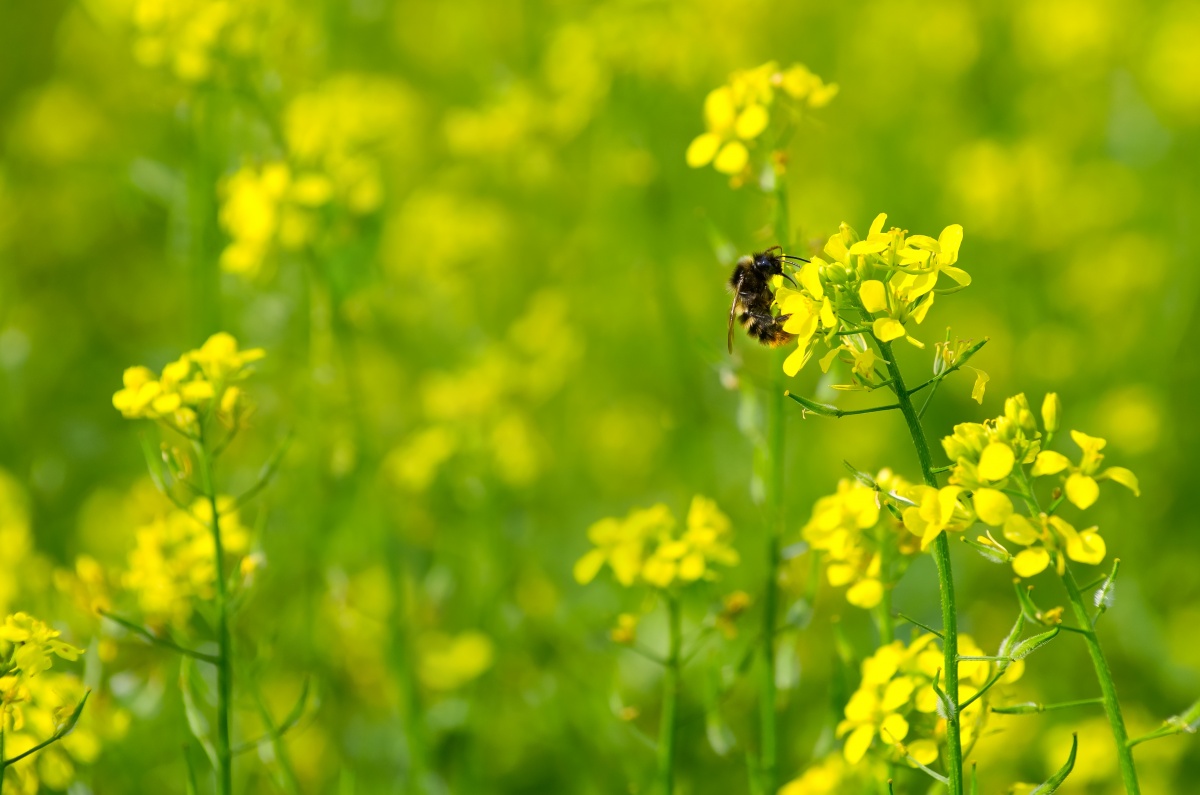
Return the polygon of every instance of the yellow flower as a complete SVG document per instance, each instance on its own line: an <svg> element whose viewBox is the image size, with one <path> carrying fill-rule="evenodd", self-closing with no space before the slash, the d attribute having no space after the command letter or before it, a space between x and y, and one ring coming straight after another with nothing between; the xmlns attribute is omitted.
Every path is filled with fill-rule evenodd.
<svg viewBox="0 0 1200 795"><path fill-rule="evenodd" d="M1040 449L1041 436L1026 398L1021 394L1006 399L1004 415L981 423L965 423L955 426L953 434L944 438L942 443L947 456L955 463L948 482L970 492L974 510L980 520L993 527L1002 527L1014 511L1011 499L1004 491L1009 486L1016 468L1033 462Z"/></svg>
<svg viewBox="0 0 1200 795"><path fill-rule="evenodd" d="M198 349L183 354L179 359L166 365L157 380L152 371L142 366L128 368L123 375L123 388L114 394L112 403L127 419L145 418L163 421L182 431L192 432L200 418L215 404L216 413L227 425L235 424L246 405L244 393L233 384L250 376L250 365L266 355L262 349L239 350L235 338L230 334L222 332L213 335Z"/></svg>
<svg viewBox="0 0 1200 795"><path fill-rule="evenodd" d="M454 636L434 632L419 636L417 643L417 674L422 683L431 690L448 691L459 689L480 676L491 667L495 654L494 645L489 637L478 631L468 631Z"/></svg>
<svg viewBox="0 0 1200 795"><path fill-rule="evenodd" d="M678 581L685 584L702 579L716 579L713 563L732 567L739 563L738 553L728 543L731 532L731 523L711 499L696 495L689 509L686 529L678 539L667 534L660 537L658 546L647 560L642 571L643 580L659 588L666 588Z"/></svg>
<svg viewBox="0 0 1200 795"><path fill-rule="evenodd" d="M852 342L856 333L866 332L882 344L903 338L920 348L925 344L908 334L910 324L922 324L932 307L940 275L944 274L956 285L943 290L949 293L971 284L969 275L956 265L962 237L961 225L946 226L938 240L893 228L885 231L886 215L881 213L874 220L864 240L845 223L827 240L822 256L815 256L797 272L799 288L793 289L778 283L774 300L787 331L795 335L797 349L784 361L784 372L793 377L807 363L817 340L824 340L831 352L820 361L826 370L836 351L847 351L853 356L857 385L872 387L875 356L865 357L866 341Z"/></svg>
<svg viewBox="0 0 1200 795"><path fill-rule="evenodd" d="M1106 555L1106 545L1096 526L1080 531L1059 516L1048 516L1044 513L1031 520L1017 513L1009 517L1004 526L1004 536L1009 541L1027 547L1012 558L1012 564L1015 574L1024 578L1035 576L1043 571L1053 562L1059 573L1063 572L1065 564L1063 555L1078 562L1094 565L1103 561Z"/></svg>
<svg viewBox="0 0 1200 795"><path fill-rule="evenodd" d="M744 173L751 158L751 147L769 126L771 119L771 110L780 94L795 109L801 105L816 109L825 106L837 92L837 85L826 85L803 65L796 65L781 73L777 63L772 61L755 68L732 73L729 83L710 92L705 99L704 108L706 131L691 142L685 155L689 167L698 168L711 164L718 172L732 176Z"/></svg>
<svg viewBox="0 0 1200 795"><path fill-rule="evenodd" d="M11 657L12 666L26 677L34 677L52 667L51 655L70 660L77 660L83 651L58 639L61 633L52 629L43 622L22 612L7 616L0 628L0 640L12 646Z"/></svg>
<svg viewBox="0 0 1200 795"><path fill-rule="evenodd" d="M207 499L198 499L186 510L172 510L137 529L135 547L129 554L127 568L121 579L122 585L135 596L145 620L152 625L171 623L184 624L191 616L197 601L212 599L216 578L215 549L210 528L212 509ZM220 496L217 501L223 551L235 561L249 551L250 533L241 523L232 497Z"/></svg>
<svg viewBox="0 0 1200 795"><path fill-rule="evenodd" d="M592 581L606 563L611 569L618 582L622 585L628 587L633 585L643 570L646 549L651 540L670 533L675 525L675 518L665 505L659 504L647 509L634 509L624 520L613 518L602 519L591 526L587 532L588 538L596 548L587 552L574 566L574 578L582 585Z"/></svg>
<svg viewBox="0 0 1200 795"><path fill-rule="evenodd" d="M969 527L974 519L974 515L960 500L964 489L952 485L938 489L923 485L915 485L900 494L917 504L903 509L903 521L908 530L922 539L920 548L924 549L943 532L960 532Z"/></svg>
<svg viewBox="0 0 1200 795"><path fill-rule="evenodd" d="M848 701L835 734L844 739L843 756L852 765L860 764L872 747L878 747L884 759L897 762L911 758L927 766L936 762L939 752L938 739L944 735L945 723L933 685L944 664L943 653L936 647L935 636L925 633L906 645L898 640L880 648L862 663L860 686ZM996 670L994 664L985 662L964 662L960 668L960 703L972 697ZM985 697L977 700L959 714L966 744L978 736L986 716ZM964 656L984 656L969 635L959 635L959 652ZM1013 681L1019 671L1004 681Z"/></svg>
<svg viewBox="0 0 1200 795"><path fill-rule="evenodd" d="M829 584L835 587L847 586L846 599L850 604L868 610L881 602L885 586L881 578L882 544L893 546L897 555L916 553L916 546L907 546L897 532L898 526L887 513L880 510L880 498L876 491L855 480L845 479L839 482L835 494L823 497L815 504L810 520L800 532L813 549L824 553L822 561ZM885 492L909 489L909 483L885 469L876 477L876 482Z"/></svg>
<svg viewBox="0 0 1200 795"><path fill-rule="evenodd" d="M1099 480L1111 480L1128 488L1136 495L1140 495L1138 480L1133 472L1123 467L1110 467L1100 470L1104 456L1101 452L1106 445L1106 440L1072 430L1071 436L1082 452L1079 464L1074 464L1065 456L1054 451L1045 451L1039 454L1030 473L1034 477L1066 473L1064 490L1068 499L1080 509L1086 509L1095 503L1099 496Z"/></svg>
<svg viewBox="0 0 1200 795"><path fill-rule="evenodd" d="M648 509L635 509L623 520L608 518L594 524L588 531L589 538L596 547L577 561L574 570L575 579L582 584L589 583L607 563L620 584L629 587L639 580L656 588L667 588L676 583L686 584L702 579L711 580L717 578L713 565L734 566L739 562L738 553L730 545L731 523L712 500L697 495L690 505L686 526L682 534L675 535L676 520L668 508L660 504Z"/></svg>

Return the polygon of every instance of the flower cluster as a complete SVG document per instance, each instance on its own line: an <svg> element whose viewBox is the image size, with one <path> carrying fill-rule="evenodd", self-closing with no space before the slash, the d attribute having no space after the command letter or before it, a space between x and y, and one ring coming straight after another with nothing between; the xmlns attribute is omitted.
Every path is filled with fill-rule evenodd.
<svg viewBox="0 0 1200 795"><path fill-rule="evenodd" d="M383 202L384 190L378 149L402 129L411 100L403 89L388 81L347 76L328 81L316 90L297 96L289 105L285 114L286 158L242 167L222 180L219 189L222 199L218 220L231 239L221 255L221 268L251 279L263 275L273 250L299 251L316 243L323 231L337 224L339 217L359 218L376 212Z"/></svg>
<svg viewBox="0 0 1200 795"><path fill-rule="evenodd" d="M853 366L855 385L873 389L884 381L875 374L878 358L867 343L865 334L884 344L903 337L920 348L924 344L909 334L909 324L922 324L934 302L936 293L958 289L971 284L969 275L955 265L963 235L961 225L946 226L938 239L923 235L911 235L897 227L884 232L885 214L878 214L864 240L846 223L828 239L823 252L828 259L816 256L798 270L795 287L788 287L778 277L774 303L785 320L784 329L796 337L797 349L785 360L784 369L790 377L798 373L811 357L816 340L823 340L830 350L820 361L823 371L840 355ZM957 286L939 289L938 285L942 273Z"/></svg>
<svg viewBox="0 0 1200 795"><path fill-rule="evenodd" d="M813 549L824 553L825 574L830 584L835 587L847 586L846 599L851 604L864 609L872 608L880 603L889 578L883 570L885 545L889 554L908 555L916 552L915 546L909 543L908 534L897 534L901 527L881 507L883 498L878 491L856 480L845 479L839 482L836 493L821 498L816 502L810 519L802 530L802 536ZM883 470L874 481L884 493L909 489L909 484L889 470Z"/></svg>
<svg viewBox="0 0 1200 795"><path fill-rule="evenodd" d="M787 105L785 110L792 113L801 108L819 108L828 104L838 92L837 84L827 84L800 63L782 71L777 62L771 61L755 68L734 72L730 77L729 83L711 91L705 99L704 108L706 131L693 140L687 150L686 159L689 166L699 168L711 163L718 172L736 177L744 177L751 161L751 148L769 126L777 98Z"/></svg>
<svg viewBox="0 0 1200 795"><path fill-rule="evenodd" d="M123 376L124 388L114 394L112 403L127 419L146 418L160 421L186 433L195 433L201 418L213 413L230 425L235 424L246 409L246 396L237 384L252 372L248 365L266 356L262 349L239 350L236 340L228 333L219 333L212 336L198 349L185 353L177 360L165 366L158 378L148 367L138 366L126 369Z"/></svg>
<svg viewBox="0 0 1200 795"><path fill-rule="evenodd" d="M487 345L476 360L455 371L429 373L420 386L424 422L390 451L383 466L396 484L409 493L426 491L453 458L473 462L486 462L493 474L512 487L525 487L537 479L545 468L546 446L528 412L558 391L581 351L581 342L570 322L570 309L562 295L549 291L536 294L527 310L510 325L504 342Z"/></svg>
<svg viewBox="0 0 1200 795"><path fill-rule="evenodd" d="M907 645L898 640L880 648L862 663L860 686L845 706L844 719L837 727L837 735L844 738L843 753L847 762L857 765L874 745L883 757L892 761L913 760L927 766L935 763L946 728L945 708L935 687L944 665L944 657L933 634L922 634ZM994 664L985 662L963 662L960 667L959 702L965 703L980 690L994 672ZM979 698L962 710L959 716L964 747L969 746L979 737L987 712L985 698ZM981 656L985 655L968 635L958 635L959 653L964 656ZM1014 682L1023 673L1023 662L1010 664L1000 682Z"/></svg>
<svg viewBox="0 0 1200 795"><path fill-rule="evenodd" d="M702 579L716 579L715 565L734 566L739 562L738 553L730 546L731 522L711 499L698 495L693 498L683 533L676 533L677 520L667 506L659 504L647 509L633 509L625 519L606 518L589 527L588 538L596 546L575 563L574 574L578 583L587 584L607 564L620 584L629 587L639 582L661 589L666 589L677 583L685 585Z"/></svg>
<svg viewBox="0 0 1200 795"><path fill-rule="evenodd" d="M190 619L197 601L213 599L216 578L215 550L211 528L212 518L211 505L207 499L198 499L186 510L172 510L136 530L136 542L128 557L128 567L121 579L122 585L136 597L141 613L149 624L159 626L167 624L183 625ZM224 496L217 499L222 547L227 555L239 558L248 553L250 534L240 521L233 498Z"/></svg>
<svg viewBox="0 0 1200 795"><path fill-rule="evenodd" d="M28 751L53 736L70 722L78 706L88 694L86 686L76 675L51 672L26 679L15 694L19 701L10 706L11 693L6 685L0 683L0 696L4 699L5 717L4 756L10 759ZM47 790L64 791L69 789L75 778L77 765L91 763L99 756L101 738L85 711L83 718L73 726L69 734L4 771L4 792L19 795L36 795ZM122 725L128 718L123 713L113 714L115 734L122 734Z"/></svg>
<svg viewBox="0 0 1200 795"><path fill-rule="evenodd" d="M23 731L26 723L26 708L34 702L33 689L38 678L49 670L54 657L76 660L84 651L59 639L59 630L49 628L47 624L23 612L5 617L4 624L0 624L0 646L4 663L0 677L0 731L6 735ZM13 758L12 748L5 747L6 758Z"/></svg>
<svg viewBox="0 0 1200 795"><path fill-rule="evenodd" d="M185 83L201 83L211 78L220 57L244 58L253 52L259 33L256 26L256 17L261 16L260 3L253 0L137 0L132 5L130 17L135 29L134 56L143 66L154 68L164 67Z"/></svg>
<svg viewBox="0 0 1200 795"><path fill-rule="evenodd" d="M1026 548L1013 556L990 535L979 537L979 542L1005 559L1011 558L1014 571L1021 577L1035 576L1053 563L1061 573L1067 557L1080 563L1097 564L1106 557L1106 546L1096 527L1079 530L1058 515L1031 508L1029 517L1017 511L1010 494L1017 493L1034 506L1033 478L1056 477L1060 480L1055 507L1064 498L1082 510L1091 506L1099 496L1099 481L1112 480L1138 493L1137 476L1123 467L1102 468L1104 440L1072 430L1071 436L1082 452L1077 463L1061 453L1042 449L1058 429L1061 406L1057 394L1047 394L1042 407L1042 430L1024 394L1006 399L1004 415L979 423L957 424L952 435L943 439L943 448L954 463L947 489L956 489L965 496L969 494L974 515L987 526L1001 528L1005 539Z"/></svg>

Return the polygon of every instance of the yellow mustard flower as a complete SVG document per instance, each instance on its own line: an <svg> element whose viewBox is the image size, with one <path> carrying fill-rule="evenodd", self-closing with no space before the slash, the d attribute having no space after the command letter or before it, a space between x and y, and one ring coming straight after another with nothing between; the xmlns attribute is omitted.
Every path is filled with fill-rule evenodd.
<svg viewBox="0 0 1200 795"><path fill-rule="evenodd" d="M199 418L211 410L227 424L235 423L246 405L243 393L235 384L251 375L250 365L266 356L262 348L240 350L234 336L222 332L213 335L198 349L189 352L165 366L158 378L149 368L138 366L126 369L123 375L123 388L114 394L112 403L127 419L145 418L159 420L187 432L194 431Z"/></svg>
<svg viewBox="0 0 1200 795"><path fill-rule="evenodd" d="M574 578L582 585L592 581L606 563L620 584L627 587L632 586L642 573L648 546L654 540L671 532L677 522L667 506L659 504L647 509L633 509L625 519L605 518L593 524L587 531L588 539L596 546L576 562L574 569Z"/></svg>
<svg viewBox="0 0 1200 795"><path fill-rule="evenodd" d="M198 499L186 510L173 510L156 518L136 531L136 542L128 557L128 566L121 579L123 587L133 594L146 621L152 625L185 624L192 615L196 602L212 599L216 580L215 550L210 528L212 513L208 499ZM250 533L240 520L232 496L220 496L217 501L223 550L235 560L249 552Z"/></svg>
<svg viewBox="0 0 1200 795"><path fill-rule="evenodd" d="M141 65L150 68L164 68L185 83L201 83L212 79L223 61L244 58L253 52L254 45L261 33L258 26L262 21L261 1L252 0L136 0L130 5L129 13L135 31L134 56Z"/></svg>
<svg viewBox="0 0 1200 795"><path fill-rule="evenodd" d="M965 423L955 426L953 434L944 438L942 443L947 456L955 463L948 482L970 492L974 510L980 520L992 527L1003 527L1014 511L1011 499L1003 490L1009 487L1017 468L1033 463L1040 451L1041 435L1025 395L1020 394L1006 399L1004 415L979 423Z"/></svg>
<svg viewBox="0 0 1200 795"><path fill-rule="evenodd" d="M676 583L684 584L716 578L715 565L734 566L739 562L739 555L729 542L732 532L730 521L711 499L697 495L692 499L683 533L675 534L676 520L669 508L661 504L645 509L635 509L624 519L607 518L595 523L588 531L589 540L596 546L576 562L574 573L576 580L582 584L590 582L607 563L619 583L628 588L639 581L664 590Z"/></svg>
<svg viewBox="0 0 1200 795"><path fill-rule="evenodd" d="M922 324L933 304L936 291L952 292L970 285L970 276L956 265L964 231L957 224L946 227L937 239L922 235L911 235L897 227L885 231L886 214L877 215L864 240L845 223L828 240L823 251L825 257L815 256L796 273L797 288L787 286L777 277L774 302L788 332L795 335L796 349L784 362L784 371L792 377L801 370L811 357L816 340L823 340L831 352L821 359L824 369L840 351L852 357L857 383L873 387L874 356L866 356L868 347L863 336L855 341L855 334L869 334L881 344L904 338L921 348L924 344L909 334L909 324ZM942 288L937 286L943 274L953 286Z"/></svg>
<svg viewBox="0 0 1200 795"><path fill-rule="evenodd" d="M83 651L58 639L61 633L39 620L23 612L8 615L0 629L0 640L9 645L11 665L26 677L34 677L51 667L53 656L74 661Z"/></svg>
<svg viewBox="0 0 1200 795"><path fill-rule="evenodd" d="M880 648L862 663L860 685L847 704L836 732L843 740L843 755L850 765L858 765L874 746L883 759L895 762L911 759L928 766L938 759L941 740L945 734L945 710L934 687L944 664L944 658L933 634L922 634L908 644L898 640ZM960 665L960 704L973 697L995 672L995 663L965 662ZM962 710L959 716L964 745L970 745L979 736L987 717L986 695ZM959 653L964 656L985 656L969 635L959 635ZM1012 682L1021 675L1022 667L1010 665L1001 682Z"/></svg>
<svg viewBox="0 0 1200 795"><path fill-rule="evenodd" d="M839 482L835 493L818 499L808 522L800 533L813 549L824 553L823 564L827 580L834 587L849 586L845 596L849 603L864 609L874 608L882 600L885 584L881 577L883 543L891 545L899 556L916 552L916 546L907 543L908 534L897 534L900 527L881 506L879 493L856 480L844 479ZM889 470L883 470L876 478L877 485L886 492L908 489L911 485Z"/></svg>
<svg viewBox="0 0 1200 795"><path fill-rule="evenodd" d="M770 125L772 108L780 96L790 104L790 111L800 107L819 108L827 104L837 92L837 85L828 85L804 66L797 64L782 72L777 62L771 61L754 68L733 72L728 83L710 92L705 99L704 108L706 131L691 142L685 155L689 167L698 168L711 164L718 172L733 176L745 172L751 160L751 147Z"/></svg>
<svg viewBox="0 0 1200 795"><path fill-rule="evenodd" d="M921 550L925 549L943 532L961 532L972 525L976 517L962 501L963 491L959 486L947 486L939 489L923 485L914 485L899 494L913 504L903 509L904 527L920 538Z"/></svg>
<svg viewBox="0 0 1200 795"><path fill-rule="evenodd" d="M1107 552L1106 545L1096 527L1079 530L1060 517L1042 514L1031 519L1019 514L1010 515L1004 524L1003 534L1006 539L1027 548L1014 555L1012 562L1013 571L1020 577L1032 577L1042 572L1053 562L1060 575L1066 569L1063 555L1078 562L1094 565L1103 561Z"/></svg>
<svg viewBox="0 0 1200 795"><path fill-rule="evenodd" d="M27 751L51 737L66 724L88 691L83 682L73 674L49 672L33 677L23 678L10 676L0 677L0 691L4 699L5 757L11 758ZM76 776L78 766L89 764L99 756L102 740L92 713L96 702L92 700L69 734L38 752L35 756L16 764L4 771L5 792L33 795L47 790L62 791L69 789ZM120 713L106 716L120 735L120 725L128 717ZM9 702L15 694L9 690L12 680L20 678L19 702Z"/></svg>
<svg viewBox="0 0 1200 795"><path fill-rule="evenodd" d="M1033 476L1065 475L1064 490L1068 500L1081 509L1089 508L1099 497L1099 481L1112 480L1131 490L1136 496L1141 494L1136 474L1124 467L1110 467L1099 469L1104 457L1102 452L1107 440L1072 430L1070 435L1082 452L1078 463L1073 463L1064 454L1047 450L1039 454L1031 470Z"/></svg>
<svg viewBox="0 0 1200 795"><path fill-rule="evenodd" d="M468 631L455 635L449 635L437 632L427 633L419 637L417 643L417 672L421 683L431 690L448 691L459 689L477 678L491 668L495 654L494 644L488 636L479 631Z"/></svg>
<svg viewBox="0 0 1200 795"><path fill-rule="evenodd" d="M738 553L728 543L732 533L730 520L719 509L714 500L698 495L693 498L688 514L686 528L679 538L668 536L660 537L658 546L646 561L641 574L645 581L659 588L666 588L675 582L688 583L703 579L716 579L716 574L713 565L734 566L739 562Z"/></svg>

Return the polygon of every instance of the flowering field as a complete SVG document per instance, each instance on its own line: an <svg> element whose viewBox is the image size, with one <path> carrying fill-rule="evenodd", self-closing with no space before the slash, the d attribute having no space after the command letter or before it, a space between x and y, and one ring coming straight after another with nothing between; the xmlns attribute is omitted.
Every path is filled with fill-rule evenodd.
<svg viewBox="0 0 1200 795"><path fill-rule="evenodd" d="M805 2L282 0L43 0L0 7L0 793L338 793L590 793L814 795L1195 793L1200 768L1200 529L1188 504L1200 439L1200 268L1200 8L1195 3L1098 0Z"/></svg>

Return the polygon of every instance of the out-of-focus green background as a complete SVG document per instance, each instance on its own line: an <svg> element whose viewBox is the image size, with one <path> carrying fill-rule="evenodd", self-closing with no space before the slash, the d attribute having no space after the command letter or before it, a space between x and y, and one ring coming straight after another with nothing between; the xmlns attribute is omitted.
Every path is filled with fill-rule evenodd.
<svg viewBox="0 0 1200 795"><path fill-rule="evenodd" d="M199 81L138 62L138 5L130 0L45 0L0 8L0 462L27 494L37 560L5 572L5 609L57 603L56 621L84 646L109 629L67 616L49 571L85 554L120 569L148 499L137 432L109 403L127 365L161 365L220 329L269 352L249 387L258 405L253 425L229 454L230 483L245 485L289 428L296 440L254 520L267 563L237 621L237 645L282 713L308 675L320 700L289 741L303 792L396 793L418 753L431 791L466 793L647 792L658 698L655 668L610 644L606 629L638 598L604 582L581 588L570 576L591 521L663 500L681 512L694 492L713 496L733 518L744 562L719 587L761 591L763 531L751 494L751 444L742 431L768 358L739 336L734 358L725 355L726 271L709 242L715 228L747 252L771 244L769 199L683 162L686 144L703 129L702 98L732 71L772 60L803 63L842 90L796 137L789 174L794 223L804 241L822 240L845 220L864 232L877 212L916 234L961 222L971 288L937 304L931 323L992 341L975 361L992 379L982 408L970 401L968 377L944 387L931 413L931 435L999 413L1006 394L1059 392L1069 426L1109 439L1108 458L1139 473L1143 495L1107 498L1095 515L1122 569L1116 606L1101 626L1133 732L1150 729L1200 694L1200 539L1194 510L1200 378L1196 210L1200 205L1200 6L1189 2L671 2L256 0L242 59ZM281 153L264 119L347 76L376 85L387 130L373 146L385 189L380 210L339 229L316 268L283 252L257 281L220 273L219 179ZM131 719L79 779L95 793L184 792L184 726L172 662L146 652L118 655L104 674L112 704ZM1063 793L1116 793L1115 766L1099 710L999 720L977 752L986 793L1046 777L1081 726L1081 761ZM835 617L860 656L871 652L867 616L822 591L810 629L791 638L784 653L783 775L795 775L830 739ZM844 472L841 462L917 474L898 418L799 419L789 426L787 510L793 534ZM706 663L689 672L682 735L682 792L738 792L746 786L744 751L755 748L753 686L734 687L721 706L736 745L712 744L705 718ZM987 649L998 644L1015 615L1010 572L955 546L962 626ZM1033 701L1090 697L1095 687L1082 644L1065 637L1031 661L1019 691ZM1191 792L1200 771L1200 743L1178 736L1137 749L1147 793ZM936 583L924 559L898 589L897 609L936 622ZM485 636L460 679L437 676L439 641ZM243 791L274 791L252 753L239 763ZM1044 605L1063 602L1051 576L1034 581ZM813 367L792 388L823 395ZM212 2L164 3L192 13ZM906 366L929 366L914 350Z"/></svg>

